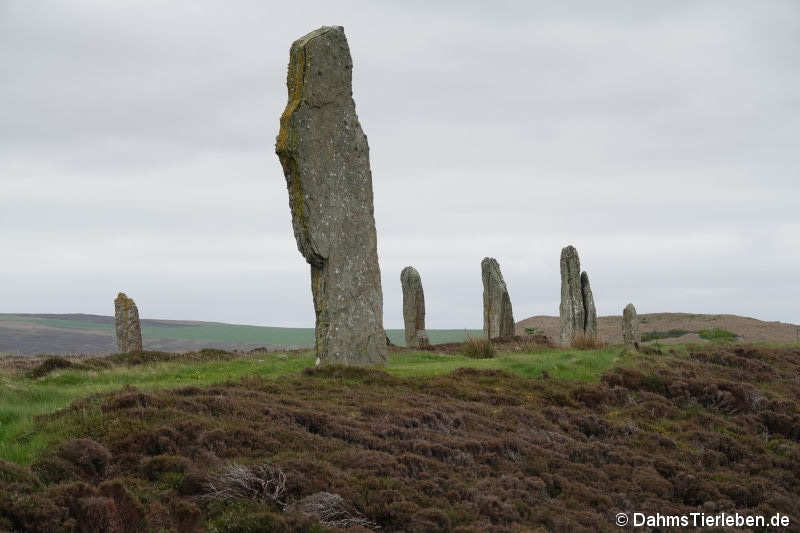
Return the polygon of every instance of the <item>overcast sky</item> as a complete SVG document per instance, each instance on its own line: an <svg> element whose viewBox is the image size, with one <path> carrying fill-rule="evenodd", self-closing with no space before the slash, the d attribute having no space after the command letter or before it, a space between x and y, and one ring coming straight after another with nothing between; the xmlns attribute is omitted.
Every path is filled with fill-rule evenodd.
<svg viewBox="0 0 800 533"><path fill-rule="evenodd" d="M321 25L343 25L354 60L354 99L370 145L386 327L402 327L400 269L409 264L420 270L426 295L428 328L482 327L480 259L497 257L510 291L515 318L558 313L560 249L575 244L591 280L599 314L618 314L629 300L642 312L730 313L800 323L800 1L651 2L330 2L83 0L0 0L0 312L113 313L113 299L121 289L137 300L142 317L310 327L314 322L308 267L295 246L284 178L273 145L286 99L285 77L290 42Z"/></svg>

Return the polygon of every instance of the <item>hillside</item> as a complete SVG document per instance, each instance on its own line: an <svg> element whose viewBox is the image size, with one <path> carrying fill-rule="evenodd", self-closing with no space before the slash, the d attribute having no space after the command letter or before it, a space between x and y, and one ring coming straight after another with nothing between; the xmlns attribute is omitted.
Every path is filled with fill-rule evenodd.
<svg viewBox="0 0 800 533"><path fill-rule="evenodd" d="M677 336L658 339L658 343L671 343L704 342L697 332L719 328L735 334L740 342L774 342L783 343L800 342L800 326L781 322L768 322L741 316L724 314L654 313L639 315L641 333L656 332L687 332ZM534 328L555 340L559 338L559 318L555 316L544 316L540 315L524 319L516 324L517 335L524 335L526 328ZM600 338L609 344L618 344L622 342L622 318L618 315L598 317L598 327Z"/></svg>
<svg viewBox="0 0 800 533"><path fill-rule="evenodd" d="M114 333L113 317L81 314L0 314L0 354L32 355L37 354L109 354L117 351ZM245 351L263 347L273 350L294 349L312 346L314 341L313 328L287 328L241 325L210 322L142 319L142 327L145 350L176 352L190 352L206 348ZM640 314L641 332L685 332L677 336L658 339L659 343L705 342L695 332L717 328L737 334L739 342L800 342L800 326L778 322L766 322L755 319L733 315L709 315L677 313ZM552 316L534 316L518 322L516 327L517 335L525 335L525 328L533 328L556 340L559 336L559 318ZM621 343L621 316L605 316L597 318L601 339L611 344ZM427 330L432 343L457 342L463 341L467 335L480 336L481 330L435 330ZM404 345L402 329L391 329L386 331L394 345Z"/></svg>
<svg viewBox="0 0 800 533"><path fill-rule="evenodd" d="M0 314L0 354L30 355L39 354L109 354L117 351L114 329L114 319L110 316L79 314ZM274 350L303 348L314 345L314 328L290 328L241 325L211 322L141 319L144 348L148 350L176 352L198 351L205 348L246 351L263 347ZM436 343L461 341L468 335L480 335L478 330L428 330L430 341ZM388 330L387 334L394 344L400 345L404 343L402 330Z"/></svg>
<svg viewBox="0 0 800 533"><path fill-rule="evenodd" d="M2 360L0 417L0 531L200 531L225 532L288 531L415 532L618 531L616 513L735 513L769 516L781 513L795 526L800 522L800 347L762 348L725 344L675 348L660 354L640 355L609 348L580 351L514 343L500 345L498 356L489 360L394 349L384 370L333 367L300 371L314 360L311 353L232 354L216 351L180 355L147 353L91 359L49 360L28 357Z"/></svg>

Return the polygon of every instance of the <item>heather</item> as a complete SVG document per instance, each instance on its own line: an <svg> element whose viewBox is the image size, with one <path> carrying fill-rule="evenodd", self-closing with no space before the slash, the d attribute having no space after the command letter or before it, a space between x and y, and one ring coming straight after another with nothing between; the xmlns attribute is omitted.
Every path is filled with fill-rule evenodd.
<svg viewBox="0 0 800 533"><path fill-rule="evenodd" d="M513 340L500 346L494 358L475 359L455 354L393 351L385 370L343 367L309 368L308 354L208 355L205 359L128 363L118 360L106 369L56 368L40 377L25 377L31 369L5 374L4 395L16 387L70 387L69 382L97 380L94 394L77 398L65 408L40 414L22 434L2 436L5 443L49 435L50 440L27 460L0 463L0 526L31 531L86 531L101 524L106 531L322 531L326 530L437 531L616 531L615 512L671 513L737 511L748 514L788 514L795 525L800 517L800 416L798 409L800 351L797 347L728 345L683 347L637 355L614 347L579 351L516 345Z"/></svg>

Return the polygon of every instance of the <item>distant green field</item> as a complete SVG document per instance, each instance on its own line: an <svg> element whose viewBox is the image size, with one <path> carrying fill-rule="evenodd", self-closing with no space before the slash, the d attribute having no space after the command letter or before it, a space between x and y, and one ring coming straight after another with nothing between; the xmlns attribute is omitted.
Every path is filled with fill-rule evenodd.
<svg viewBox="0 0 800 533"><path fill-rule="evenodd" d="M143 338L201 341L219 341L238 342L250 344L292 346L309 346L314 344L314 328L291 328L222 324L184 325L149 325L145 322L142 327ZM115 329L112 323L86 320L45 318L5 315L0 317L4 321L16 320L58 328L91 330L110 333ZM482 330L450 329L427 330L431 343L461 342L469 336L482 336ZM387 333L392 343L401 346L405 345L403 329L389 329Z"/></svg>

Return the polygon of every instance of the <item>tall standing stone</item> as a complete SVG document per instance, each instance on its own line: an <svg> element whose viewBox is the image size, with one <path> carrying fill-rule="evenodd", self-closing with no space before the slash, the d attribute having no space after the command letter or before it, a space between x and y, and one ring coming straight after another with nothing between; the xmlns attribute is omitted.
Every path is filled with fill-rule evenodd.
<svg viewBox="0 0 800 533"><path fill-rule="evenodd" d="M623 341L625 345L632 345L641 342L638 317L637 312L633 304L629 303L623 310L622 326L623 334Z"/></svg>
<svg viewBox="0 0 800 533"><path fill-rule="evenodd" d="M424 293L420 276L417 270L411 266L407 266L401 272L400 278L401 282L403 298L403 312L405 331L405 341L407 347L422 347L421 343L425 344L427 337L425 333L425 310Z"/></svg>
<svg viewBox="0 0 800 533"><path fill-rule="evenodd" d="M597 313L589 280L588 275L585 271L581 273L581 292L585 318L583 331L587 337L596 338L597 336Z"/></svg>
<svg viewBox="0 0 800 533"><path fill-rule="evenodd" d="M570 344L577 333L583 333L586 318L581 280L580 262L577 250L571 245L562 249L560 260L561 286L560 319L560 339L562 344L566 345Z"/></svg>
<svg viewBox="0 0 800 533"><path fill-rule="evenodd" d="M498 263L494 258L485 257L481 263L483 287L483 323L484 335L489 339L514 335L514 321L509 294Z"/></svg>
<svg viewBox="0 0 800 533"><path fill-rule="evenodd" d="M135 351L142 351L142 337L139 316L137 307L133 300L129 298L123 293L119 293L117 297L114 301L115 307L115 326L117 342L119 353L125 353Z"/></svg>
<svg viewBox="0 0 800 533"><path fill-rule="evenodd" d="M359 365L386 363L386 345L382 319L382 294L373 206L373 192L367 139L359 124L352 95L352 62L343 27L321 27L297 40L291 46L287 80L288 103L281 117L276 149L286 178L294 232L299 250L311 267L311 281L316 319L315 337L318 364L333 363Z"/></svg>

